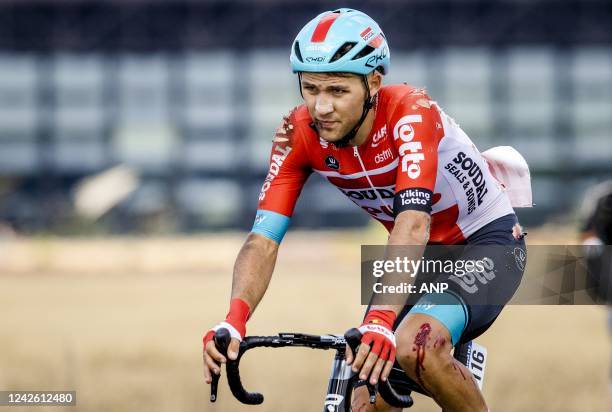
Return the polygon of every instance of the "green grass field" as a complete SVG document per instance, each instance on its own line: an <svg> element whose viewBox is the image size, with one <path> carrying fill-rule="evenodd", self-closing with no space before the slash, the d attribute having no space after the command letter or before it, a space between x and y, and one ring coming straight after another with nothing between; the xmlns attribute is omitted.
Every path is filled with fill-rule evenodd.
<svg viewBox="0 0 612 412"><path fill-rule="evenodd" d="M19 239L0 242L0 390L77 390L77 411L321 411L333 353L303 349L261 350L244 358L242 376L247 388L266 394L264 406L249 409L238 404L231 396L223 379L217 404L208 404L209 389L202 380L201 334L225 315L231 282L231 268L245 234L228 234L185 238L149 239L125 238L103 239ZM606 411L610 347L605 308L589 306L516 306L506 308L494 326L477 341L490 349L484 392L493 412L555 411ZM358 323L364 309L359 302L359 256L361 243L384 243L384 233L371 231L290 233L283 244L271 287L249 324L249 334L273 334L284 330L314 333L341 333ZM560 232L550 228L530 232L530 243L574 242L570 231ZM439 411L430 399L418 397L413 411Z"/></svg>

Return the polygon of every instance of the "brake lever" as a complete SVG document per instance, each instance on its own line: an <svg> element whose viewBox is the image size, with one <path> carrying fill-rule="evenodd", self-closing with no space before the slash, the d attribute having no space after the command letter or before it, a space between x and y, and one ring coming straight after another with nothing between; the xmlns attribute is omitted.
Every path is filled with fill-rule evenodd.
<svg viewBox="0 0 612 412"><path fill-rule="evenodd" d="M367 381L366 385L369 395L369 402L370 404L374 404L376 401L377 394L378 390L377 385L372 385L368 382Z"/></svg>
<svg viewBox="0 0 612 412"><path fill-rule="evenodd" d="M227 357L227 352L231 339L230 333L227 329L223 328L215 332L214 340L216 347L223 355ZM220 372L218 375L213 373L212 375L211 390L210 401L215 402L217 398L218 387L218 383L220 378Z"/></svg>

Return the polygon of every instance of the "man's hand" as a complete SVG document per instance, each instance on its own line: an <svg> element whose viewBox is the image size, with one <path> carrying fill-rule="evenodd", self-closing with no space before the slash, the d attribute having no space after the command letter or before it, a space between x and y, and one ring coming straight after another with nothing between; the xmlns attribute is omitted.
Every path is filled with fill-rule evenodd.
<svg viewBox="0 0 612 412"><path fill-rule="evenodd" d="M351 349L347 345L346 354L347 363L353 365L352 370L359 373L359 379L364 380L369 379L371 384L374 385L378 382L379 376L384 382L388 377L395 361L396 345L395 338L392 328L396 318L395 312L390 310L371 310L367 315L363 324L359 327L359 331L363 334L361 343L354 359Z"/></svg>
<svg viewBox="0 0 612 412"><path fill-rule="evenodd" d="M217 350L214 341L214 337L218 329L225 328L230 332L231 340L228 349L227 355L231 361L237 358L239 350L239 345L246 333L246 321L248 320L250 313L249 305L244 301L240 299L232 299L230 305L230 309L225 321L221 322L206 333L203 339L203 357L205 382L209 385L212 381L212 372L216 375L220 375L220 365L228 361L224 355Z"/></svg>

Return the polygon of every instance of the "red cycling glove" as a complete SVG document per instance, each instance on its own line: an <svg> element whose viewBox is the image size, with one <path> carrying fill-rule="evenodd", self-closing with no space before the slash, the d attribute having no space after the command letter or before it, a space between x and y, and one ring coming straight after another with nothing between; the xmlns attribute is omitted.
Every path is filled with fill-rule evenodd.
<svg viewBox="0 0 612 412"><path fill-rule="evenodd" d="M231 337L242 341L242 339L246 334L246 323L250 316L250 307L243 299L235 298L230 301L230 308L225 320L226 321L221 322L206 333L203 339L204 349L207 343L213 339L217 330L221 328L226 328L230 333Z"/></svg>
<svg viewBox="0 0 612 412"><path fill-rule="evenodd" d="M368 346L372 343L371 352L380 356L378 358L395 362L396 346L395 336L392 328L397 316L394 311L388 310L370 310L367 314L362 325L358 329L363 334L361 343Z"/></svg>

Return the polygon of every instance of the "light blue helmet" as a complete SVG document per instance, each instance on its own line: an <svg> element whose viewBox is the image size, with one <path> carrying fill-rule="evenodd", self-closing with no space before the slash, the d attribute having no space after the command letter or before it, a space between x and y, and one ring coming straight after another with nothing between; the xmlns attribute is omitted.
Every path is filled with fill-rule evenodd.
<svg viewBox="0 0 612 412"><path fill-rule="evenodd" d="M345 72L366 75L377 69L383 74L388 74L390 63L390 54L386 38L378 24L366 14L357 10L343 8L337 10L324 12L309 22L299 33L293 43L290 60L294 72Z"/></svg>

